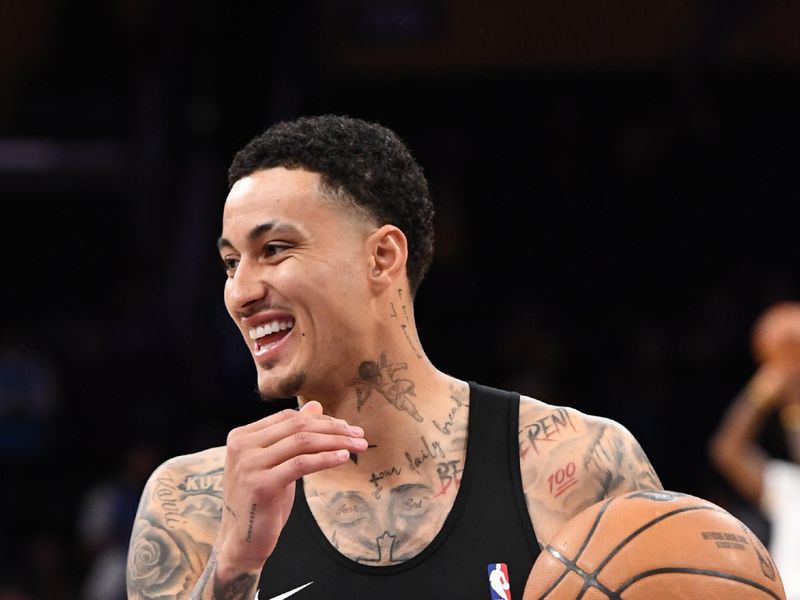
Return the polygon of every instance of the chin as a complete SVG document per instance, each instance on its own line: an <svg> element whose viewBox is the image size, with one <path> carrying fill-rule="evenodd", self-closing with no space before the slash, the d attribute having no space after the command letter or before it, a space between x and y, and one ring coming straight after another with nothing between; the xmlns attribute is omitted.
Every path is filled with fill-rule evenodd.
<svg viewBox="0 0 800 600"><path fill-rule="evenodd" d="M263 400L270 401L291 398L297 396L301 391L306 379L306 374L302 372L282 377L272 377L265 373L260 379L258 387L259 393Z"/></svg>

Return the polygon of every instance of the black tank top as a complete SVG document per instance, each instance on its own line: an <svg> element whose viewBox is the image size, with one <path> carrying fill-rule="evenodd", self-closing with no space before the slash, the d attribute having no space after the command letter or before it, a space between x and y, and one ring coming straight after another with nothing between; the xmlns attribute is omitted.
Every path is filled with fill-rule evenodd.
<svg viewBox="0 0 800 600"><path fill-rule="evenodd" d="M498 563L505 563L510 584L508 599L521 600L527 577L539 550L522 491L518 439L519 395L470 383L469 425L465 466L454 504L440 531L423 551L403 563L384 566L369 565L350 560L331 545L318 526L306 502L301 479L297 485L293 509L276 547L262 571L257 600L337 600L416 600L427 599L450 600L488 600L501 597L490 593L489 572Z"/></svg>

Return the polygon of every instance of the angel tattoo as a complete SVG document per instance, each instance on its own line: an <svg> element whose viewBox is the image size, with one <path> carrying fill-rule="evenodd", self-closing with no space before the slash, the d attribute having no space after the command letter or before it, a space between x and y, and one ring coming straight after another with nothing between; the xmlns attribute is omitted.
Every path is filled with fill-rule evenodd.
<svg viewBox="0 0 800 600"><path fill-rule="evenodd" d="M383 351L378 362L370 361L364 361L359 366L357 378L350 382L350 385L355 386L357 397L357 407L359 411L374 390L381 394L385 399L399 410L407 412L418 422L422 422L423 418L419 413L409 397L415 395L415 384L411 380L396 377L397 371L407 370L407 363L403 362L389 364Z"/></svg>

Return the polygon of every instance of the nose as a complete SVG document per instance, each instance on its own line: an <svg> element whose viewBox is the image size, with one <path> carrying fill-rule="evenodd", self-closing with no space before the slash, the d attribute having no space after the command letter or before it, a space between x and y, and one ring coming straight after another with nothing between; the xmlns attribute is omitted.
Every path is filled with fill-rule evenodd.
<svg viewBox="0 0 800 600"><path fill-rule="evenodd" d="M242 259L232 277L227 280L226 285L226 297L230 310L244 310L266 297L268 288L256 269L251 266L248 261Z"/></svg>

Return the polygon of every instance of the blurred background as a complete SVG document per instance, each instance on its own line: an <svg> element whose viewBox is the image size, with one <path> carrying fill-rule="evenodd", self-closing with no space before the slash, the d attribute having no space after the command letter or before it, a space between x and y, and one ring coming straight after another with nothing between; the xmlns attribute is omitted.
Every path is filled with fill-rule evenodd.
<svg viewBox="0 0 800 600"><path fill-rule="evenodd" d="M125 597L110 584L124 554L140 491L151 470L166 457L223 444L227 431L270 410L255 397L252 361L222 307L223 273L216 254L227 167L236 149L278 119L335 112L379 121L397 131L426 169L437 209L437 261L417 296L417 319L425 348L435 364L452 374L618 419L638 437L667 488L701 495L726 506L766 538L769 524L722 480L708 462L706 445L724 409L753 373L749 329L764 306L799 295L800 4L791 0L673 0L664 3L573 0L301 0L253 3L213 0L0 0L0 232L4 245L0 342L0 599L21 600ZM786 452L776 428L767 427L764 444L777 457Z"/></svg>

